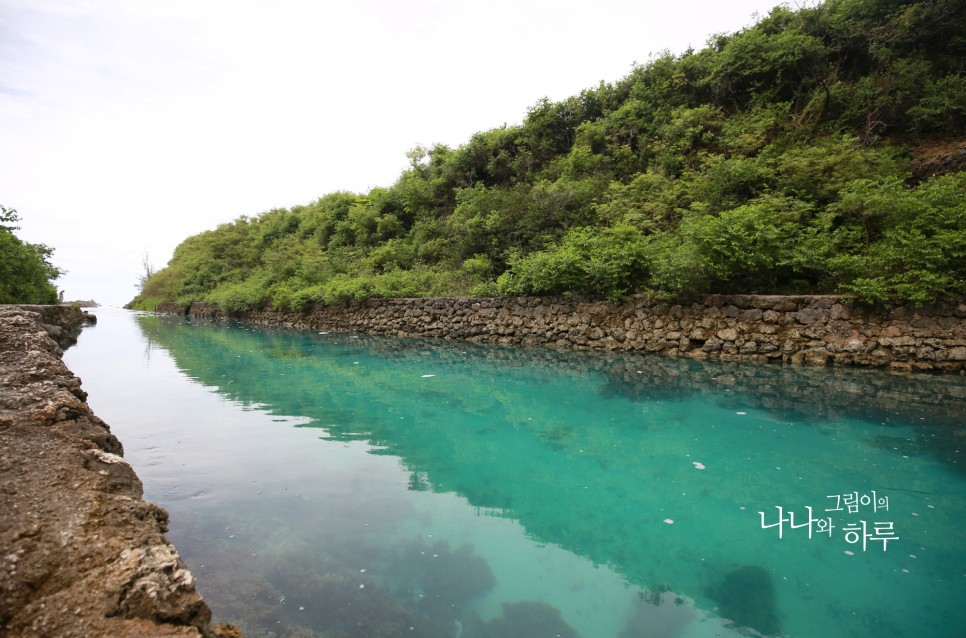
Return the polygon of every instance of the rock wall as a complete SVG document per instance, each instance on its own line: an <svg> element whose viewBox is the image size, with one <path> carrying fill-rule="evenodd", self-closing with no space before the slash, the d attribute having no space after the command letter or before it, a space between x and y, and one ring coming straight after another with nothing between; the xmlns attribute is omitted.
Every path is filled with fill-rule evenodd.
<svg viewBox="0 0 966 638"><path fill-rule="evenodd" d="M320 304L303 312L263 309L232 316L212 304L194 303L189 308L159 304L158 312L178 312L210 319L239 319L259 324L373 334L442 338L504 344L547 345L567 348L649 352L673 356L815 365L843 365L963 374L966 369L966 300L956 300L919 308L901 307L887 311L851 304L836 296L802 296L712 295L690 304L668 304L639 296L623 304L555 298L440 298L378 299L327 306Z"/></svg>
<svg viewBox="0 0 966 638"><path fill-rule="evenodd" d="M76 343L83 326L96 324L96 316L71 305L33 305L26 304L14 306L4 306L4 308L17 308L21 310L38 314L41 327L51 339L55 341L60 348L65 349Z"/></svg>
<svg viewBox="0 0 966 638"><path fill-rule="evenodd" d="M142 484L123 456L122 444L89 408L80 380L67 369L61 358L63 352L48 332L69 343L86 320L79 310L63 306L0 306L0 636L121 637L231 635L232 627L209 628L211 612L196 590L194 579L165 537L167 512L142 500Z"/></svg>

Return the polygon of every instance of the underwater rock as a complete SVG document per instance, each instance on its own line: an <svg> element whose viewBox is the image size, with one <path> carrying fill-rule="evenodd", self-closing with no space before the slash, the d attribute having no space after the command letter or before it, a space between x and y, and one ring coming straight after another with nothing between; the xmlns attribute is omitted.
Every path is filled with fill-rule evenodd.
<svg viewBox="0 0 966 638"><path fill-rule="evenodd" d="M706 589L705 593L719 605L718 615L733 622L735 626L751 628L765 635L776 635L780 632L774 588L770 574L764 568L754 565L746 565L729 572L718 585Z"/></svg>
<svg viewBox="0 0 966 638"><path fill-rule="evenodd" d="M425 638L450 638L448 634L395 601L386 590L368 575L334 560L318 557L297 556L284 563L284 570L280 568L268 577L277 590L284 593L286 600L282 613L282 624L290 623L313 629L319 635L329 638L387 638L404 635Z"/></svg>
<svg viewBox="0 0 966 638"><path fill-rule="evenodd" d="M698 615L693 606L679 596L662 588L658 590L648 590L639 594L634 597L634 614L617 638L671 638L683 635L684 628L697 619Z"/></svg>
<svg viewBox="0 0 966 638"><path fill-rule="evenodd" d="M391 583L390 588L397 598L415 606L421 614L441 622L451 622L461 614L463 606L469 601L487 594L497 584L494 575L486 560L474 554L473 544L463 544L454 551L446 541L438 541L431 545L418 538L398 544L387 558L387 575Z"/></svg>
<svg viewBox="0 0 966 638"><path fill-rule="evenodd" d="M231 618L240 628L246 638L263 638L270 630L281 638L294 638L292 631L297 628L288 623L282 624L282 609L279 601L281 594L255 570L249 569L242 562L231 557L208 554L204 583L204 593L210 605L220 617Z"/></svg>
<svg viewBox="0 0 966 638"><path fill-rule="evenodd" d="M471 599L485 595L495 586L496 581L492 571L484 559L474 554L474 545L465 544L451 551L447 542L436 542L427 554L433 558L423 561L422 585L426 595L421 606L424 610L439 606L458 609Z"/></svg>
<svg viewBox="0 0 966 638"><path fill-rule="evenodd" d="M559 610L543 602L527 601L513 603L503 603L504 616L493 620L487 623L485 637L490 638L579 638L579 634L564 621Z"/></svg>

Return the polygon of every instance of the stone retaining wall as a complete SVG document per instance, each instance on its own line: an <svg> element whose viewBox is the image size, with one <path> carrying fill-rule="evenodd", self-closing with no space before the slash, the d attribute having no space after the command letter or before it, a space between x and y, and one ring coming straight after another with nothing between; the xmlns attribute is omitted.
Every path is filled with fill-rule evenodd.
<svg viewBox="0 0 966 638"><path fill-rule="evenodd" d="M966 374L966 299L917 308L905 307L882 311L849 303L836 296L800 296L712 295L690 304L669 304L642 297L617 305L602 301L522 297L494 298L426 298L378 299L327 306L318 305L303 312L263 309L230 316L212 304L194 303L188 308L159 304L158 312L181 312L193 317L242 320L258 324L372 334L443 338L503 344L544 345L568 348L658 353L671 356L816 365L843 365Z"/></svg>

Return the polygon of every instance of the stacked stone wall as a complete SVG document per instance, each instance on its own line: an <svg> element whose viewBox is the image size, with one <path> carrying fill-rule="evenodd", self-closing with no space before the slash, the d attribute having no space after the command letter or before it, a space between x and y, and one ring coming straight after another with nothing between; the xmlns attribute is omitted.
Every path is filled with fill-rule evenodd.
<svg viewBox="0 0 966 638"><path fill-rule="evenodd" d="M559 298L508 297L502 298L412 298L376 299L332 305L318 305L301 312L266 308L231 316L212 304L196 303L189 307L159 306L160 312L180 312L209 319L238 319L262 325L408 337L428 337L503 344L544 345L566 348L657 353L669 356L815 365L842 365L963 374L966 370L966 300L956 300L918 308L908 307L881 310L850 303L836 296L807 296L711 295L689 304L670 304L639 296L623 304Z"/></svg>

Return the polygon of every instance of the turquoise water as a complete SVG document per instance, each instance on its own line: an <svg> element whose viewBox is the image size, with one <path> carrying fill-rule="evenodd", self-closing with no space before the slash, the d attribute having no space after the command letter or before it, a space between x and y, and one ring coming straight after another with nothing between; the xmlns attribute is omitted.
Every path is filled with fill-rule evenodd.
<svg viewBox="0 0 966 638"><path fill-rule="evenodd" d="M64 359L82 379L94 411L112 425L145 486L145 495L171 512L169 539L179 548L219 620L239 623L249 636L460 636L707 637L765 634L791 636L960 636L966 620L966 466L959 446L966 443L966 379L680 361L663 358L485 347L472 344L261 330L101 309L97 327L86 330ZM848 513L842 495L873 496L878 499ZM775 526L779 507L800 526L813 511L812 527ZM818 520L831 518L832 530L822 534ZM849 529L865 521L868 539Z"/></svg>

